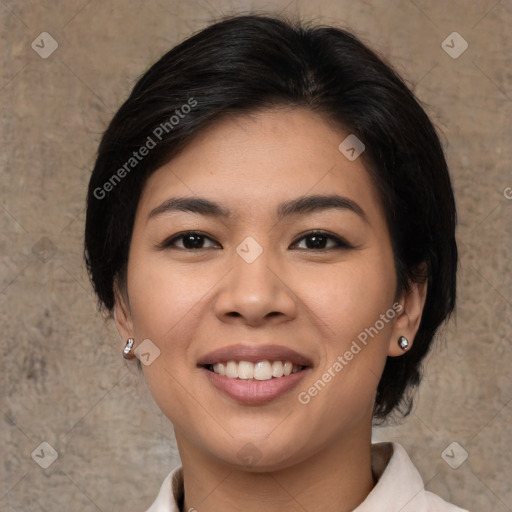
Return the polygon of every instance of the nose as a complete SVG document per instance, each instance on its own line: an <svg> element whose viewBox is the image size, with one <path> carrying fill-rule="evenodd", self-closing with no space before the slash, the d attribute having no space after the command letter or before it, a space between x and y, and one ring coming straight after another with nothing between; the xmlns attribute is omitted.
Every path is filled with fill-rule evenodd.
<svg viewBox="0 0 512 512"><path fill-rule="evenodd" d="M297 311L297 299L292 289L291 276L285 271L284 262L278 263L275 258L270 258L266 251L263 251L254 261L250 262L237 254L233 258L233 265L231 270L220 283L214 306L216 316L224 322L235 323L242 323L254 327L268 323L279 323L289 321L296 317Z"/></svg>

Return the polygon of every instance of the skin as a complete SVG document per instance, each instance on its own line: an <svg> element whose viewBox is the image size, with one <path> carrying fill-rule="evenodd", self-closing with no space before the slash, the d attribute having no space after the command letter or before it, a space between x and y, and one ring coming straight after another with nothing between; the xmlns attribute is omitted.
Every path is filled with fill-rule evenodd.
<svg viewBox="0 0 512 512"><path fill-rule="evenodd" d="M390 238L380 200L361 157L351 163L337 148L347 135L310 110L287 108L221 120L196 137L192 145L150 176L139 202L129 254L126 289L116 292L115 319L121 338L149 339L160 349L160 356L142 369L155 401L173 424L183 466L186 510L193 507L199 511L281 511L336 512L352 510L365 499L375 484L371 470L371 421L377 385L387 356L399 357L403 352L396 343L400 334L412 341L419 325L427 287L414 284L409 293L396 296L396 279ZM196 363L199 357L217 348L239 343L285 345L309 357L314 365L298 387L264 405L243 405L229 398L212 386ZM308 389L343 354L362 331L373 324L397 301L403 309L306 405L299 402L297 394ZM277 204L305 195L335 193L355 201L365 213L366 219L349 210L327 209L276 221ZM170 197L196 195L213 200L232 210L232 218L222 219L186 212L169 212L149 218L149 213ZM184 248L184 239L177 239L174 247L158 248L167 238L188 230L198 230L206 235L201 249ZM304 232L320 229L349 242L354 248L337 247L335 241L327 239L324 251L316 249ZM235 250L248 235L254 238L264 250L254 262L248 264ZM236 456L245 444L253 443L261 459L249 467Z"/></svg>

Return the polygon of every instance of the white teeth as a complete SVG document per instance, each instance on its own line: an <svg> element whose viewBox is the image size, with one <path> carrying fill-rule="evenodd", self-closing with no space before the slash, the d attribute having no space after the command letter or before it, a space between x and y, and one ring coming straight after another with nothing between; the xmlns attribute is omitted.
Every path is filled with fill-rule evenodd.
<svg viewBox="0 0 512 512"><path fill-rule="evenodd" d="M225 374L226 376L226 368L224 364L222 363L218 363L214 365L213 364L213 368L214 372L224 376Z"/></svg>
<svg viewBox="0 0 512 512"><path fill-rule="evenodd" d="M226 366L226 371L225 373L227 377L232 378L237 378L238 376L238 366L239 366L236 362L232 361L229 361Z"/></svg>
<svg viewBox="0 0 512 512"><path fill-rule="evenodd" d="M245 361L241 361L238 365L238 377L239 379L243 379L245 380L255 378L255 366L250 362Z"/></svg>
<svg viewBox="0 0 512 512"><path fill-rule="evenodd" d="M257 380L270 380L272 377L272 369L271 364L267 361L259 361L254 366L254 378Z"/></svg>
<svg viewBox="0 0 512 512"><path fill-rule="evenodd" d="M271 363L267 360L259 361L255 363L244 361L237 362L232 360L225 363L217 363L213 365L213 371L218 374L230 378L246 380L253 379L262 381L289 375L300 371L301 367L289 361L275 361Z"/></svg>
<svg viewBox="0 0 512 512"><path fill-rule="evenodd" d="M284 376L283 365L281 361L276 361L272 363L272 373L273 377L277 377L276 378Z"/></svg>

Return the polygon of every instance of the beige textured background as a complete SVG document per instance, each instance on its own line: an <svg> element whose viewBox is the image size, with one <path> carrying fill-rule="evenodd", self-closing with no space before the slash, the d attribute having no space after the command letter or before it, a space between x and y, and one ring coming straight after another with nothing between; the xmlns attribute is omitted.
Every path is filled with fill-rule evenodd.
<svg viewBox="0 0 512 512"><path fill-rule="evenodd" d="M164 477L179 461L170 423L160 414L135 367L126 363L121 356L122 345L112 325L99 317L81 259L85 192L100 134L139 76L154 60L183 38L206 25L213 16L256 9L273 10L352 28L365 41L388 57L418 93L442 134L455 186L460 218L458 236L461 258L458 312L429 361L414 411L403 425L377 429L375 439L397 439L406 447L425 480L427 488L471 511L500 512L512 511L512 402L511 371L512 283L510 264L512 224L512 141L512 0L450 1L400 0L344 1L176 1L0 0L0 252L1 391L0 412L0 511L143 511L152 502ZM460 58L452 59L440 45L455 30L470 44ZM458 469L452 469L440 455L455 440L470 454ZM30 46L41 32L47 32L59 43L56 51L44 60ZM58 452L58 459L47 469L42 469L30 455L44 441ZM447 451L457 462L461 448Z"/></svg>

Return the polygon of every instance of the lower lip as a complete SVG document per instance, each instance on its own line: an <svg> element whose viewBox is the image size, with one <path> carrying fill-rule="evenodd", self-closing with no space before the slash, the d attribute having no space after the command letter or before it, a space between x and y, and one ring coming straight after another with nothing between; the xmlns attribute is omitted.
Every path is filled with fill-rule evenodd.
<svg viewBox="0 0 512 512"><path fill-rule="evenodd" d="M281 396L295 387L311 368L309 368L290 375L263 381L253 380L235 379L217 374L203 367L202 369L211 383L218 389L233 399L240 403L254 405L269 402Z"/></svg>

